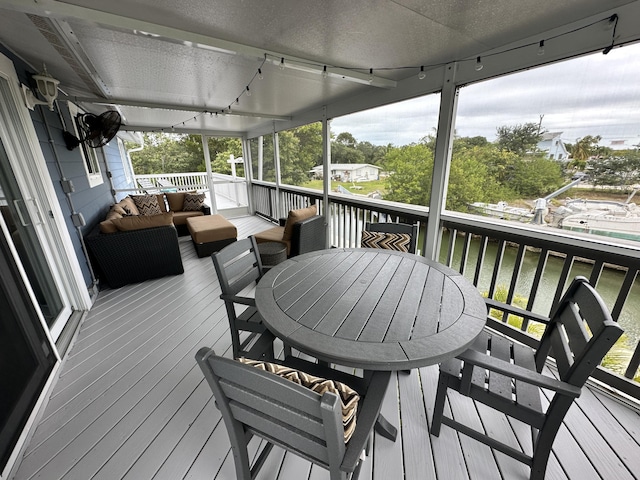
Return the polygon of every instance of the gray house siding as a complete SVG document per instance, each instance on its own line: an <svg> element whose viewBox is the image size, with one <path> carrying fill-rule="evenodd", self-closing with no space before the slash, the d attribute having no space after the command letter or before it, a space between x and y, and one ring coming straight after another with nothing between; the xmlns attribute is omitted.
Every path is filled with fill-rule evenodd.
<svg viewBox="0 0 640 480"><path fill-rule="evenodd" d="M109 207L114 202L110 183L106 174L108 169L104 154L98 148L98 157L103 178L103 183L92 188L89 185L82 157L78 148L70 152L66 147L63 137L64 128L59 115L59 110L64 116L64 121L67 128L71 128L71 118L66 102L58 99L53 113L45 106L38 106L30 113L56 194L58 202L63 213L65 225L70 235L73 245L86 285L90 287L93 281L83 249L80 236L85 235L103 218ZM0 44L0 52L12 60L21 83L32 86L31 74L39 73ZM118 145L114 139L106 149L111 157L117 157L118 162L112 159L112 163L120 163ZM73 224L72 215L74 210L85 218L86 225L78 230ZM73 182L74 192L68 195L64 193L61 181L64 178ZM54 77L56 72L49 71Z"/></svg>

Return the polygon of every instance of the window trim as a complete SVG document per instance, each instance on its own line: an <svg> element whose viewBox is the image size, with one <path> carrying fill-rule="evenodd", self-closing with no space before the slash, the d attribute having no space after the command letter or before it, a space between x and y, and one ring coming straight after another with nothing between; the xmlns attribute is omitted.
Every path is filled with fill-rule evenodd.
<svg viewBox="0 0 640 480"><path fill-rule="evenodd" d="M89 188L93 188L104 183L104 181L100 167L97 149L88 147L84 142L81 142L79 146L79 151L82 157L85 170L87 177ZM77 120L77 116L86 112L71 102L68 102L69 112L71 117L74 135L78 138L81 138L78 129Z"/></svg>

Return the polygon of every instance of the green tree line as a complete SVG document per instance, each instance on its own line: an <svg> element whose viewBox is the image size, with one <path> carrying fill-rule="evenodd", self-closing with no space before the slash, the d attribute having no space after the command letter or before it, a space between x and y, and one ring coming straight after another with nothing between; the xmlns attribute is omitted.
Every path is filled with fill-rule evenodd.
<svg viewBox="0 0 640 480"><path fill-rule="evenodd" d="M492 143L482 136L454 138L446 208L455 211L465 211L469 203L507 201L544 197L564 185L573 172L587 169L593 183L599 185L631 185L640 183L640 153L638 149L614 152L597 146L600 136L587 136L568 146L573 158L566 165L548 158L537 147L543 133L538 124L528 123L521 125L498 127L496 140ZM331 138L331 163L366 163L379 166L388 175L385 185L384 199L418 205L428 205L434 164L435 135L428 135L416 143L400 146L389 145L379 146L366 142L359 142L347 131ZM145 133L145 149L131 154L134 171L138 174L205 171L201 136L149 133ZM311 168L322 164L322 128L319 122L278 133L281 177L283 184L302 185L309 181ZM231 155L242 157L242 148L240 138L208 138L213 172L231 174L231 166L228 161ZM275 162L272 136L265 136L263 144L263 161L262 180L275 182ZM253 175L257 180L257 140L250 141ZM236 165L238 176L244 176L243 165Z"/></svg>

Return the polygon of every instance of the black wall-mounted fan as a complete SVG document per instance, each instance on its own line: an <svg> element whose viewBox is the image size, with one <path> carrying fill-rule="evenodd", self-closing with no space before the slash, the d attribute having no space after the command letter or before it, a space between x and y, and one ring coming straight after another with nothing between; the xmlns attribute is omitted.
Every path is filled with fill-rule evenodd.
<svg viewBox="0 0 640 480"><path fill-rule="evenodd" d="M110 110L96 116L88 113L78 115L75 120L78 132L81 138L79 139L72 134L66 131L63 134L66 146L68 150L72 150L79 146L80 143L84 143L93 148L97 148L106 145L117 133L121 125L121 115L116 111Z"/></svg>

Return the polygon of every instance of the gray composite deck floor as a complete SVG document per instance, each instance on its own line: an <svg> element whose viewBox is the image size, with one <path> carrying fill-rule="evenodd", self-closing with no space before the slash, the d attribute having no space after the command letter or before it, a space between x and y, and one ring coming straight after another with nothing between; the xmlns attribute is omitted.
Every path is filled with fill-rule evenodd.
<svg viewBox="0 0 640 480"><path fill-rule="evenodd" d="M18 480L35 479L223 480L235 478L226 430L193 355L203 345L230 356L230 340L227 329L227 319L211 259L197 257L188 238L180 238L185 273L112 290L102 290L64 361L49 401L14 478ZM375 435L373 453L367 460L360 478L380 480L401 479L528 479L528 468L444 426L438 439L428 435L437 378L437 366L394 375L382 413L401 429L396 443ZM587 389L570 411L554 445L546 477L552 479L631 479L640 476L640 414L595 389ZM447 407L454 415L489 431L493 436L526 446L531 442L522 426L460 397L450 396ZM328 472L275 448L258 478L265 480L328 479ZM238 239L269 226L256 216L231 219L238 227Z"/></svg>

